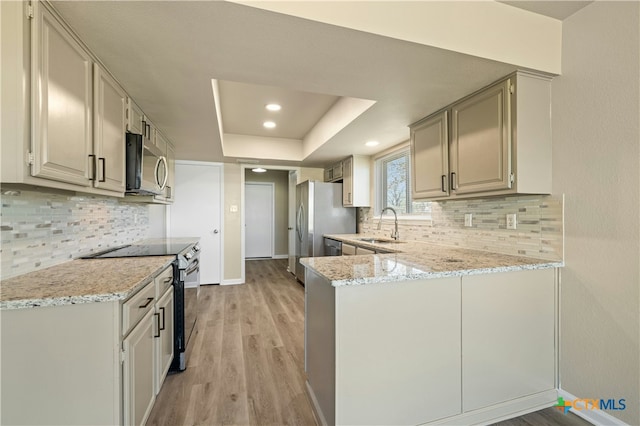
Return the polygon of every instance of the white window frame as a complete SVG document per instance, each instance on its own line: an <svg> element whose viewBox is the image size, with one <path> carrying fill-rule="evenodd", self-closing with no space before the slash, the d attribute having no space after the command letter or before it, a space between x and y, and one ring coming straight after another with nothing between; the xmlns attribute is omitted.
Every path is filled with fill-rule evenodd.
<svg viewBox="0 0 640 426"><path fill-rule="evenodd" d="M409 151L409 176L411 176L411 155L409 143L406 142L374 155L372 160L374 172L374 218L379 218L383 207L383 196L382 192L383 174L382 161L400 155L405 151ZM429 214L398 214L398 220L408 220L431 221L433 217ZM383 216L383 220L393 220L393 216L390 212L386 212L385 216ZM411 190L409 187L408 196L411 197ZM409 184L410 186L410 177Z"/></svg>

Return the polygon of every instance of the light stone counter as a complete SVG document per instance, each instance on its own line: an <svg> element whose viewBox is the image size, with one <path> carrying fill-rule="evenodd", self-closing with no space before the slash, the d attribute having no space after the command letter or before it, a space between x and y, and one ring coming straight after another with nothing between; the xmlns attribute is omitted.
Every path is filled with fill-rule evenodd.
<svg viewBox="0 0 640 426"><path fill-rule="evenodd" d="M457 248L412 241L382 244L372 244L358 240L369 236L360 234L346 234L344 235L324 235L326 237L370 249L384 250L392 253L369 255L307 258L301 260L302 264L330 281L332 286L357 285L469 275L537 269L555 268L565 266L560 260L556 262L525 257L506 255L476 250Z"/></svg>
<svg viewBox="0 0 640 426"><path fill-rule="evenodd" d="M174 260L176 256L151 256L147 257L92 259L79 259L5 280L0 282L0 309L16 309L36 307L123 300L144 286Z"/></svg>

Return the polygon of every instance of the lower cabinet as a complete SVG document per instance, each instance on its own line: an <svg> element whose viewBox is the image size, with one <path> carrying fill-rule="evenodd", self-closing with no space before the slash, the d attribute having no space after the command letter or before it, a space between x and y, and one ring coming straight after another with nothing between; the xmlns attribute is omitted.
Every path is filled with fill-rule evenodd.
<svg viewBox="0 0 640 426"><path fill-rule="evenodd" d="M174 356L174 312L173 308L174 298L173 289L171 286L157 303L155 315L158 323L158 331L154 334L155 342L155 393L158 394L161 388L163 382L168 372Z"/></svg>
<svg viewBox="0 0 640 426"><path fill-rule="evenodd" d="M173 287L165 285L165 280L172 278L172 269L171 265L158 275L154 281L137 294L144 293L147 288L152 287L152 294L157 295L161 288L164 292L161 297L143 299L133 307L149 310L140 321L124 339L122 345L124 359L122 369L123 379L123 420L125 425L140 425L145 423L150 413L173 359L174 342Z"/></svg>
<svg viewBox="0 0 640 426"><path fill-rule="evenodd" d="M69 425L110 424L138 425L145 424L173 357L173 287L166 281L173 276L170 266L126 300L46 306L18 309L0 310L0 356L2 360L2 382L0 424L62 424ZM158 297L158 289L162 289L162 295Z"/></svg>
<svg viewBox="0 0 640 426"><path fill-rule="evenodd" d="M305 368L308 392L321 424L423 424L433 422L437 424L489 424L498 420L553 404L556 400L556 331L557 327L556 268L416 280L379 284L334 286L325 278L307 268L305 287Z"/></svg>
<svg viewBox="0 0 640 426"><path fill-rule="evenodd" d="M153 309L149 311L123 342L124 358L123 369L124 425L139 425L144 424L155 402L155 394L154 381L155 372L153 359L155 351L154 326L154 320L155 315Z"/></svg>

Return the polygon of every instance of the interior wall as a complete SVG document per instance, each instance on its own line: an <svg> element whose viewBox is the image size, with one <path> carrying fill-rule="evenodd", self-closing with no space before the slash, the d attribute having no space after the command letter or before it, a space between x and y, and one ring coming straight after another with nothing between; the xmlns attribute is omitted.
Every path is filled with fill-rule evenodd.
<svg viewBox="0 0 640 426"><path fill-rule="evenodd" d="M242 283L243 267L241 233L241 202L242 198L241 167L239 164L230 164L226 163L224 166L224 220L223 243L223 283Z"/></svg>
<svg viewBox="0 0 640 426"><path fill-rule="evenodd" d="M563 74L553 80L552 92L553 150L553 194L565 194L565 267L561 271L561 344L560 381L562 389L580 398L626 399L626 410L605 412L630 424L640 424L640 192L640 86L640 2L605 2L595 1L563 22Z"/></svg>
<svg viewBox="0 0 640 426"><path fill-rule="evenodd" d="M263 173L254 173L249 169L245 169L245 184L249 182L253 182L274 183L274 208L275 212L274 223L274 257L288 257L288 170L269 170Z"/></svg>

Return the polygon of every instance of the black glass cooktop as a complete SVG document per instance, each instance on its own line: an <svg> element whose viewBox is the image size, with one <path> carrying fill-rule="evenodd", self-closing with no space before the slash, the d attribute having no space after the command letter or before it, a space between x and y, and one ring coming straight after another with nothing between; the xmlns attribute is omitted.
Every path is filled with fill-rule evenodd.
<svg viewBox="0 0 640 426"><path fill-rule="evenodd" d="M131 257L154 256L158 256L177 255L186 249L191 246L191 244L179 243L167 243L165 244L131 245L121 247L98 253L84 257L85 258L108 258Z"/></svg>

